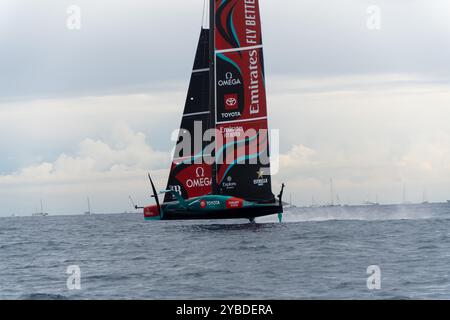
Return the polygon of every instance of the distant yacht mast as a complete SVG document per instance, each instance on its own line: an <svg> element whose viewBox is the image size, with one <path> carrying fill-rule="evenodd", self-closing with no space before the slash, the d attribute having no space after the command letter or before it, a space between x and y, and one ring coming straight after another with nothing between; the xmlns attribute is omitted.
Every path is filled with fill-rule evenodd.
<svg viewBox="0 0 450 320"><path fill-rule="evenodd" d="M402 204L409 205L407 204L412 204L412 202L410 202L407 198L407 194L406 183L403 184L403 189Z"/></svg>
<svg viewBox="0 0 450 320"><path fill-rule="evenodd" d="M48 213L45 213L43 207L43 202L41 198L40 202L40 206L41 210L39 213L37 209L36 208L35 213L32 214L32 216L48 216Z"/></svg>
<svg viewBox="0 0 450 320"><path fill-rule="evenodd" d="M428 198L427 189L425 188L423 192L423 196L422 203L424 204L428 204L429 202Z"/></svg>
<svg viewBox="0 0 450 320"><path fill-rule="evenodd" d="M405 204L407 203L406 198L406 185L404 182L403 187L403 192L402 199L402 203Z"/></svg>
<svg viewBox="0 0 450 320"><path fill-rule="evenodd" d="M311 201L311 207L317 207L316 200L315 202L315 198L316 197L312 196Z"/></svg>
<svg viewBox="0 0 450 320"><path fill-rule="evenodd" d="M92 214L91 210L90 199L88 196L87 199L88 211L84 213L87 215L91 215Z"/></svg>
<svg viewBox="0 0 450 320"><path fill-rule="evenodd" d="M335 202L334 201L334 193L333 180L334 179L330 178L330 194L331 200L330 205L333 206L334 206Z"/></svg>

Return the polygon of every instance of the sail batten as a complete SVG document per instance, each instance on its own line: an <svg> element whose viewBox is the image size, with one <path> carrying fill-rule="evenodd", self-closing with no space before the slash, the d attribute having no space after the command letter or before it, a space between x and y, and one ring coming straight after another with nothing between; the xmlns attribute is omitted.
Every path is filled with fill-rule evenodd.
<svg viewBox="0 0 450 320"><path fill-rule="evenodd" d="M210 111L205 111L201 112L193 113L184 114L183 117L191 117L201 115L210 114Z"/></svg>
<svg viewBox="0 0 450 320"><path fill-rule="evenodd" d="M216 53L226 53L235 52L251 50L258 49L262 49L263 47L263 45L255 45L257 46L243 47L232 48L230 49L216 50Z"/></svg>
<svg viewBox="0 0 450 320"><path fill-rule="evenodd" d="M215 124L225 124L240 123L253 121L258 120L266 120L268 119L266 115L265 117L250 119L235 120L229 121L218 122Z"/></svg>

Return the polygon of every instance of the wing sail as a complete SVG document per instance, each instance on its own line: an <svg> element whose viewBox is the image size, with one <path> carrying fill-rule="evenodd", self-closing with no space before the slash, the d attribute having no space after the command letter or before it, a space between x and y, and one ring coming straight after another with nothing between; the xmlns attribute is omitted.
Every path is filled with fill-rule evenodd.
<svg viewBox="0 0 450 320"><path fill-rule="evenodd" d="M271 185L266 94L260 12L258 0L215 0L215 59L216 127L221 135L217 140L217 174L216 179L220 193L257 201L274 201Z"/></svg>

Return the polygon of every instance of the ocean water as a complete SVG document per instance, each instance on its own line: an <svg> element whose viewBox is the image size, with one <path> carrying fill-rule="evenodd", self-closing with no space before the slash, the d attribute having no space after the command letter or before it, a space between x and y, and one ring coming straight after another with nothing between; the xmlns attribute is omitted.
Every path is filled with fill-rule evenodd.
<svg viewBox="0 0 450 320"><path fill-rule="evenodd" d="M415 206L339 207L333 208L293 209L285 215L285 224L276 223L276 217L261 218L253 225L243 221L167 222L144 222L142 216L137 214L117 215L26 217L0 219L0 299L420 299L450 299L450 205ZM381 290L369 290L367 286L367 267L375 264L381 268ZM81 290L68 290L66 268L76 264L81 270Z"/></svg>

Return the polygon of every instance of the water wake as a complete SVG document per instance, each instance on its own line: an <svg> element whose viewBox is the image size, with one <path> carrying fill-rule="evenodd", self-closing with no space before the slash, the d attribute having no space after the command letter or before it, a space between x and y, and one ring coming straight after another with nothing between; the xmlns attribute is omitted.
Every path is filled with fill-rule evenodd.
<svg viewBox="0 0 450 320"><path fill-rule="evenodd" d="M380 205L378 206L343 206L327 207L305 208L293 208L287 209L283 216L283 222L289 223L313 221L348 220L376 221L397 220L413 220L435 218L433 211L431 206L419 205L409 205L405 206L391 205ZM278 222L278 217L275 215L256 219L260 223L273 223Z"/></svg>

